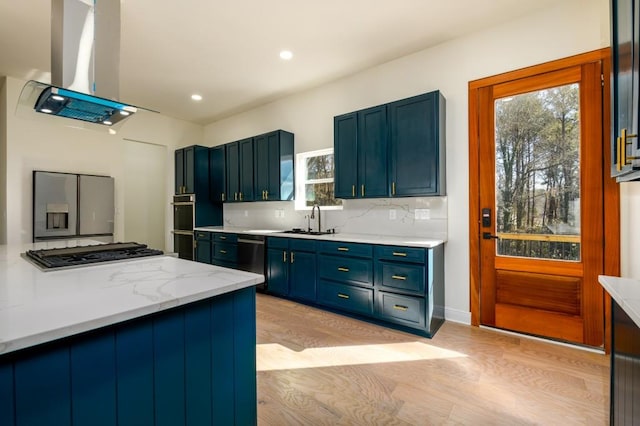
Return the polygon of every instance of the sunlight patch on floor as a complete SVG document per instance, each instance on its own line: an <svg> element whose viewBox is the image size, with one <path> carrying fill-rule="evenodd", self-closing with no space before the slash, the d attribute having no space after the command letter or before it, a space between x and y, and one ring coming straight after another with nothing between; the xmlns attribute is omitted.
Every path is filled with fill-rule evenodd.
<svg viewBox="0 0 640 426"><path fill-rule="evenodd" d="M300 351L295 351L276 343L264 344L257 344L257 371L263 371L295 369L381 363L427 360L466 357L465 354L432 346L421 342L405 342L399 343L311 348Z"/></svg>

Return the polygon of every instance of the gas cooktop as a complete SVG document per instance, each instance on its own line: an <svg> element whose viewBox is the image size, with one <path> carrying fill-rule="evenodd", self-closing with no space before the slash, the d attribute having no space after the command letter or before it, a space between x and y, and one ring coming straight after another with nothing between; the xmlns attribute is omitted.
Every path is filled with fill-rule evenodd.
<svg viewBox="0 0 640 426"><path fill-rule="evenodd" d="M147 245L133 242L127 242L125 243L115 243L50 249L28 250L25 254L26 257L38 266L46 270L53 269L85 265L102 262L125 260L142 257L161 255L164 253L159 250L148 248Z"/></svg>

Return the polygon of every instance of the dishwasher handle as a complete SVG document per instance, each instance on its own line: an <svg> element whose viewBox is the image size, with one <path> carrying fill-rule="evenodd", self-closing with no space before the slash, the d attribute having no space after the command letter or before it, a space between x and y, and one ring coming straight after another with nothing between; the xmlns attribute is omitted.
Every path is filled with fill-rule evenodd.
<svg viewBox="0 0 640 426"><path fill-rule="evenodd" d="M255 239L243 237L238 237L237 242L240 243L244 243L255 244L264 245L265 243L264 239L262 238Z"/></svg>

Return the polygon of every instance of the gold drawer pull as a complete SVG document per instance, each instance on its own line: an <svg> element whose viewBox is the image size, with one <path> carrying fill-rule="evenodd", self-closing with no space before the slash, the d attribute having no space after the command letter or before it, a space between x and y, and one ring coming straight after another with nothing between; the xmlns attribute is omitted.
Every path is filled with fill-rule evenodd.
<svg viewBox="0 0 640 426"><path fill-rule="evenodd" d="M349 268L342 267L338 267L338 271L345 272L349 272Z"/></svg>
<svg viewBox="0 0 640 426"><path fill-rule="evenodd" d="M228 238L225 236L219 236L219 239L221 240L225 240Z"/></svg>
<svg viewBox="0 0 640 426"><path fill-rule="evenodd" d="M407 311L408 309L408 307L407 306L399 305L395 304L394 307L394 309L402 311Z"/></svg>
<svg viewBox="0 0 640 426"><path fill-rule="evenodd" d="M220 250L219 253L222 254L227 254L227 251L225 250Z"/></svg>
<svg viewBox="0 0 640 426"><path fill-rule="evenodd" d="M343 247L338 247L338 249L336 250L341 251L348 252L349 250L349 248Z"/></svg>
<svg viewBox="0 0 640 426"><path fill-rule="evenodd" d="M352 185L352 197L355 197L355 185Z"/></svg>
<svg viewBox="0 0 640 426"><path fill-rule="evenodd" d="M290 251L290 263L292 263L293 264L295 260L294 254L293 250L291 253Z"/></svg>
<svg viewBox="0 0 640 426"><path fill-rule="evenodd" d="M395 196L396 194L396 187L395 182L392 182L392 196Z"/></svg>
<svg viewBox="0 0 640 426"><path fill-rule="evenodd" d="M225 199L225 193L222 193L221 196L221 201L223 201L224 203Z"/></svg>
<svg viewBox="0 0 640 426"><path fill-rule="evenodd" d="M406 257L407 255L407 253L403 252L393 252L393 256Z"/></svg>
<svg viewBox="0 0 640 426"><path fill-rule="evenodd" d="M286 263L287 261L287 252L285 251L283 251L283 263Z"/></svg>
<svg viewBox="0 0 640 426"><path fill-rule="evenodd" d="M392 279L405 281L408 278L405 276L398 275L394 275L393 274Z"/></svg>
<svg viewBox="0 0 640 426"><path fill-rule="evenodd" d="M350 296L345 294L339 293L337 295L339 298L348 299L350 298Z"/></svg>

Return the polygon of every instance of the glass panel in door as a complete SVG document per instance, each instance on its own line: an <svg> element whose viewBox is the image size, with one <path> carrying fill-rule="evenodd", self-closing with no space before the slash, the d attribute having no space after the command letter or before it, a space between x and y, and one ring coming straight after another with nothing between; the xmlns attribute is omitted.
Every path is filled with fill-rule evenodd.
<svg viewBox="0 0 640 426"><path fill-rule="evenodd" d="M504 256L559 260L579 262L581 258L580 205L580 106L579 84L575 83L502 98L495 99L495 161L496 231L499 238L496 245L496 255Z"/></svg>

